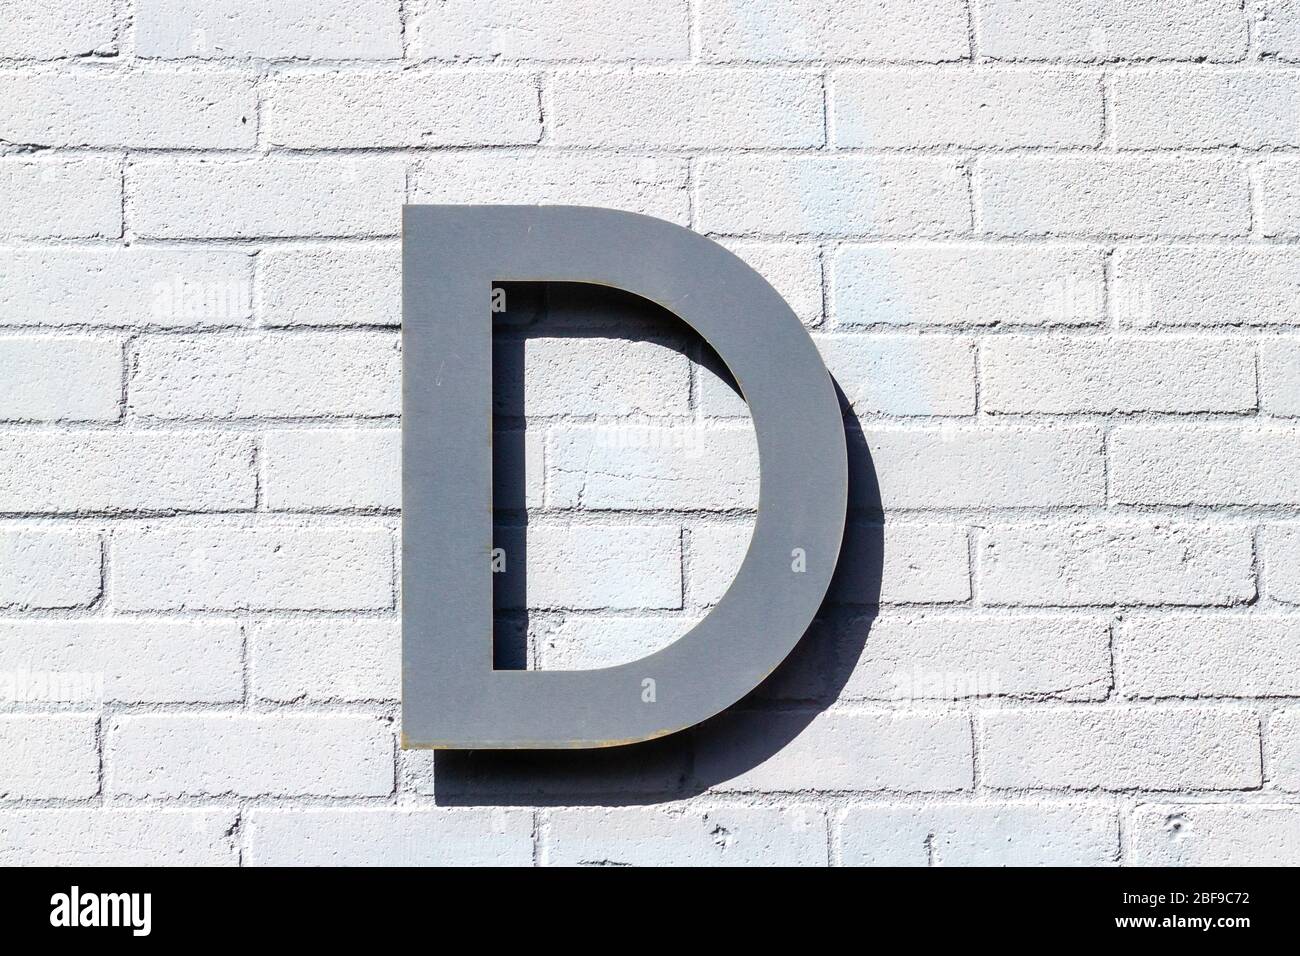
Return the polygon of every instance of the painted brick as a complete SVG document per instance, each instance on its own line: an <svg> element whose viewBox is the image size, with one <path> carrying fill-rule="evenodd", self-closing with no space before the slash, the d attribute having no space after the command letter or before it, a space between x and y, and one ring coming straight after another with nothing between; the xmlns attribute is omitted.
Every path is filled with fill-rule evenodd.
<svg viewBox="0 0 1300 956"><path fill-rule="evenodd" d="M0 336L0 421L112 421L120 417L123 370L123 348L121 340L85 337Z"/></svg>
<svg viewBox="0 0 1300 956"><path fill-rule="evenodd" d="M1120 317L1125 324L1144 325L1214 326L1300 324L1300 253L1291 247L1231 246L1149 246L1120 248L1115 257L1115 285L1122 307Z"/></svg>
<svg viewBox="0 0 1300 956"><path fill-rule="evenodd" d="M733 147L817 147L824 143L823 94L820 76L806 71L692 69L619 71L591 70L557 73L551 78L549 108L555 117L550 131L555 145L703 149Z"/></svg>
<svg viewBox="0 0 1300 956"><path fill-rule="evenodd" d="M393 788L393 735L390 726L371 717L286 714L209 713L205 714L117 716L111 722L105 756L107 789L112 794L156 799L189 796L372 796L387 796Z"/></svg>
<svg viewBox="0 0 1300 956"><path fill-rule="evenodd" d="M831 108L836 146L873 148L966 147L1096 146L1101 142L1103 123L1103 93L1097 77L1077 73L988 69L976 72L947 68L841 70L833 75Z"/></svg>
<svg viewBox="0 0 1300 956"><path fill-rule="evenodd" d="M1249 186L1244 168L1236 162L1222 159L1049 157L1026 156L994 157L982 159L982 183L978 196L986 233L1002 236L1156 236L1160 237L1243 236L1250 228Z"/></svg>
<svg viewBox="0 0 1300 956"><path fill-rule="evenodd" d="M719 719L718 730L698 743L695 773L723 791L802 791L807 790L948 792L972 788L971 738L968 717L958 714L864 711L830 711L814 716L796 713L736 714ZM759 752L764 740L790 740L775 753ZM751 767L756 755L761 761Z"/></svg>
<svg viewBox="0 0 1300 956"><path fill-rule="evenodd" d="M324 325L399 326L401 321L401 251L397 245L385 242L380 244L355 245L341 244L267 248L258 254L258 312L262 326Z"/></svg>
<svg viewBox="0 0 1300 956"><path fill-rule="evenodd" d="M1282 339L1265 341L1260 344L1259 365L1261 408L1272 415L1292 417L1300 416L1300 340Z"/></svg>
<svg viewBox="0 0 1300 956"><path fill-rule="evenodd" d="M1201 69L1182 68L1120 72L1115 79L1113 114L1116 145L1122 149L1233 147L1300 146L1300 124L1295 119L1300 106L1300 74L1275 70L1241 69L1208 72Z"/></svg>
<svg viewBox="0 0 1300 956"><path fill-rule="evenodd" d="M679 812L650 807L559 809L549 814L545 827L546 843L542 861L548 865L573 866L619 865L658 866L825 866L827 861L826 824L822 811L810 808L762 808L722 806Z"/></svg>
<svg viewBox="0 0 1300 956"><path fill-rule="evenodd" d="M553 506L599 509L720 509L756 507L758 498L758 468L756 439L749 425L657 427L653 426L620 425L557 427L550 430L546 455L548 474L548 500Z"/></svg>
<svg viewBox="0 0 1300 956"><path fill-rule="evenodd" d="M1103 497L1104 477L1100 434L1092 427L1033 428L944 425L873 427L865 431L876 487L858 486L855 505L869 508L876 493L885 510L940 507L1027 507L1100 503Z"/></svg>
<svg viewBox="0 0 1300 956"><path fill-rule="evenodd" d="M660 617L638 616L567 617L555 622L535 626L537 667L543 670L579 670L606 667L641 659L669 645L687 633L699 621L697 617Z"/></svg>
<svg viewBox="0 0 1300 956"><path fill-rule="evenodd" d="M75 799L93 796L99 792L99 759L95 717L87 714L62 715L12 714L0 717L0 797L8 799Z"/></svg>
<svg viewBox="0 0 1300 956"><path fill-rule="evenodd" d="M118 50L115 20L116 7L112 0L71 0L58 5L46 5L17 3L5 6L5 30L0 36L0 58L49 59L86 56L93 54L111 55Z"/></svg>
<svg viewBox="0 0 1300 956"><path fill-rule="evenodd" d="M998 59L1027 60L1108 61L1125 59L1234 61L1244 56L1247 46L1246 22L1237 0L1022 0L984 0L977 9L977 33L981 53Z"/></svg>
<svg viewBox="0 0 1300 956"><path fill-rule="evenodd" d="M257 102L251 77L225 72L192 73L91 71L69 70L61 73L7 74L0 81L0 95L9 106L0 122L0 138L11 143L55 147L97 146L102 147L207 149L252 147L256 141Z"/></svg>
<svg viewBox="0 0 1300 956"><path fill-rule="evenodd" d="M1198 804L1143 805L1135 808L1126 826L1133 864L1144 866L1233 866L1247 863L1257 866L1289 866L1300 853L1300 808L1294 806Z"/></svg>
<svg viewBox="0 0 1300 956"><path fill-rule="evenodd" d="M412 40L408 56L442 59L570 60L595 58L605 60L657 60L686 59L689 53L688 5L680 0L613 0L595 5L577 0L552 0L540 17L538 8L525 0L450 0L426 5L408 25Z"/></svg>
<svg viewBox="0 0 1300 956"><path fill-rule="evenodd" d="M109 590L115 607L132 610L262 610L266 609L337 610L391 608L393 558L391 534L379 528L350 525L305 528L293 527L242 529L217 527L172 529L162 526L120 531L114 536Z"/></svg>
<svg viewBox="0 0 1300 956"><path fill-rule="evenodd" d="M160 618L82 618L61 620L0 620L0 672L63 675L69 693L54 698L96 707L101 702L150 703L216 703L240 701L243 697L242 636L235 621L196 621ZM70 692L82 686L95 687L94 699L80 700Z"/></svg>
<svg viewBox="0 0 1300 956"><path fill-rule="evenodd" d="M1102 523L1058 521L986 526L980 537L976 553L981 601L990 605L1065 606L1112 605L1227 605L1248 602L1255 594L1249 529L1231 525L1176 523L1127 518Z"/></svg>
<svg viewBox="0 0 1300 956"><path fill-rule="evenodd" d="M973 804L945 803L923 805L858 805L841 812L836 827L841 862L847 866L1102 866L1113 864L1119 847L1117 812L1102 805L1055 803L1038 804L1018 803Z"/></svg>
<svg viewBox="0 0 1300 956"><path fill-rule="evenodd" d="M240 858L232 832L236 822L235 810L148 809L125 808L0 810L0 864L8 866L235 866Z"/></svg>
<svg viewBox="0 0 1300 956"><path fill-rule="evenodd" d="M981 765L985 784L995 788L1045 788L1081 790L1182 789L1224 790L1257 788L1261 781L1258 717L1238 709L1178 707L1081 707L988 711L982 715Z"/></svg>
<svg viewBox="0 0 1300 956"><path fill-rule="evenodd" d="M703 58L716 61L861 60L939 62L966 59L969 55L966 10L958 0L872 0L864 3L851 0L797 0L775 6L756 0L704 0L699 10Z"/></svg>
<svg viewBox="0 0 1300 956"><path fill-rule="evenodd" d="M391 416L400 412L400 355L398 338L387 330L319 333L262 333L243 335L158 336L139 340L128 389L131 412L147 418L173 419L294 418L338 415Z"/></svg>
<svg viewBox="0 0 1300 956"><path fill-rule="evenodd" d="M252 442L248 436L221 432L186 432L97 430L89 431L0 431L0 513L147 512L174 511L224 511L252 509L257 489L252 467Z"/></svg>
<svg viewBox="0 0 1300 956"><path fill-rule="evenodd" d="M251 314L251 258L246 252L230 249L185 249L136 246L11 248L0 251L0 324L21 326L42 325L81 325L128 328L156 326L170 327L247 324Z"/></svg>
<svg viewBox="0 0 1300 956"><path fill-rule="evenodd" d="M1268 723L1266 767L1268 779L1274 788L1292 793L1300 792L1300 713L1293 708L1272 715Z"/></svg>
<svg viewBox="0 0 1300 956"><path fill-rule="evenodd" d="M98 535L85 532L30 528L0 530L0 607L15 607L20 609L84 607L94 602L101 594L101 545Z"/></svg>
<svg viewBox="0 0 1300 956"><path fill-rule="evenodd" d="M641 213L684 224L689 214L686 161L677 157L605 153L580 154L566 153L487 151L458 154L450 153L419 161L413 169L413 203L540 204L594 205Z"/></svg>
<svg viewBox="0 0 1300 956"><path fill-rule="evenodd" d="M399 623L395 620L371 618L265 619L249 626L252 690L259 699L281 702L352 701L373 700L394 701L400 698L401 643Z"/></svg>
<svg viewBox="0 0 1300 956"><path fill-rule="evenodd" d="M1226 506L1236 504L1300 504L1300 451L1297 447L1300 430L1292 426L1199 425L1125 426L1116 429L1110 438L1111 486L1115 499L1122 503Z"/></svg>
<svg viewBox="0 0 1300 956"><path fill-rule="evenodd" d="M401 430L386 429L306 429L266 432L262 452L266 476L265 499L269 510L330 510L399 509L401 505Z"/></svg>
<svg viewBox="0 0 1300 956"><path fill-rule="evenodd" d="M405 170L402 160L351 156L344 158L271 158L255 160L145 160L132 162L128 170L127 220L141 236L168 238L232 238L340 236L394 236L400 231L400 210L405 194Z"/></svg>
<svg viewBox="0 0 1300 956"><path fill-rule="evenodd" d="M781 294L803 324L810 327L819 325L823 318L823 270L821 258L816 245L799 243L778 243L729 239L722 243L753 268Z"/></svg>
<svg viewBox="0 0 1300 956"><path fill-rule="evenodd" d="M9 156L0 158L0 205L8 211L0 235L17 238L114 238L122 235L122 182L120 162L108 159L28 159Z"/></svg>
<svg viewBox="0 0 1300 956"><path fill-rule="evenodd" d="M1270 238L1292 238L1300 236L1300 162L1279 160L1262 164L1257 170L1258 202L1257 227L1261 235Z"/></svg>
<svg viewBox="0 0 1300 956"><path fill-rule="evenodd" d="M991 337L981 345L981 406L988 412L1026 413L1233 412L1253 411L1256 406L1255 354L1251 344L1199 339L1165 338Z"/></svg>
<svg viewBox="0 0 1300 956"><path fill-rule="evenodd" d="M451 146L533 144L540 138L541 125L535 80L528 74L481 70L461 71L341 72L282 75L265 88L262 112L265 138L273 145L298 148ZM473 109L463 109L465 103L473 103Z"/></svg>
<svg viewBox="0 0 1300 956"><path fill-rule="evenodd" d="M996 697L1041 697L1084 700L1105 698L1110 687L1110 640L1106 621L1087 617L1056 615L1021 616L947 613L924 613L916 615L884 615L871 622L865 648L839 697L909 701Z"/></svg>
<svg viewBox="0 0 1300 956"><path fill-rule="evenodd" d="M248 864L255 866L531 866L533 853L531 812L521 809L366 808L287 810L257 808L249 813Z"/></svg>
<svg viewBox="0 0 1300 956"><path fill-rule="evenodd" d="M869 158L854 156L807 156L785 157L732 155L702 160L698 170L698 228L723 234L869 236L936 236L969 233L970 212L967 180L954 160L934 158Z"/></svg>
<svg viewBox="0 0 1300 956"><path fill-rule="evenodd" d="M196 58L205 59L237 58L280 59L388 59L402 56L400 5L396 0L325 0L307 5L266 5L247 0L141 0L134 10L136 54L143 57L170 59Z"/></svg>
<svg viewBox="0 0 1300 956"><path fill-rule="evenodd" d="M1264 528L1261 534L1261 557L1264 568L1265 591L1269 596L1291 604L1300 604L1300 526L1284 524Z"/></svg>
<svg viewBox="0 0 1300 956"><path fill-rule="evenodd" d="M1275 614L1228 615L1178 614L1158 617L1150 615L1126 617L1117 632L1116 649L1118 680L1122 692L1128 697L1249 697L1300 696L1300 618Z"/></svg>
<svg viewBox="0 0 1300 956"><path fill-rule="evenodd" d="M891 244L838 247L833 260L833 309L837 326L906 325L1094 325L1103 319L1103 262L1099 252L1077 247L989 244L936 245Z"/></svg>
<svg viewBox="0 0 1300 956"><path fill-rule="evenodd" d="M1253 22L1253 34L1260 52L1267 56L1290 62L1300 62L1300 4L1295 0L1253 0L1249 7Z"/></svg>

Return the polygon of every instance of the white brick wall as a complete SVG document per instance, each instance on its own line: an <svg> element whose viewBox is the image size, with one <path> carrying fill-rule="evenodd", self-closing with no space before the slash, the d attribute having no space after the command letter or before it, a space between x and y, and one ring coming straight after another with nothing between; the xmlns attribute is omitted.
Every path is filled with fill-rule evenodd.
<svg viewBox="0 0 1300 956"><path fill-rule="evenodd" d="M0 51L0 702L0 863L1018 864L1291 863L1300 845L1300 124L1300 3L1295 0L330 0L287 5L231 0L42 1L7 5ZM848 400L854 473L849 532L831 599L790 666L720 722L636 752L473 767L399 747L400 207L405 202L591 203L656 215L717 238L769 278L808 328ZM614 315L588 292L554 287L499 326L496 355L499 545L508 550L497 631L517 662L543 668L601 666L654 651L689 629L723 595L743 556L757 512L757 462L746 408L699 345L636 305Z"/></svg>

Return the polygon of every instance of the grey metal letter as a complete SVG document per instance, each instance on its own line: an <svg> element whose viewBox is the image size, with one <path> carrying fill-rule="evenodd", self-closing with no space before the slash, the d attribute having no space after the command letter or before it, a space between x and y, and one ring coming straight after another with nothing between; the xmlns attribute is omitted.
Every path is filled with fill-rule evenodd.
<svg viewBox="0 0 1300 956"><path fill-rule="evenodd" d="M597 208L557 206L406 206L403 223L403 746L445 748L588 748L625 744L667 735L700 722L740 699L776 668L804 634L826 593L839 552L847 503L847 459L843 423L832 382L811 339L784 300L762 277L717 243L673 224L645 216ZM617 287L657 303L691 325L725 361L750 408L760 454L760 495L754 535L737 576L712 612L675 643L633 663L585 671L494 670L492 648L492 329L488 306L493 281L585 282Z"/></svg>

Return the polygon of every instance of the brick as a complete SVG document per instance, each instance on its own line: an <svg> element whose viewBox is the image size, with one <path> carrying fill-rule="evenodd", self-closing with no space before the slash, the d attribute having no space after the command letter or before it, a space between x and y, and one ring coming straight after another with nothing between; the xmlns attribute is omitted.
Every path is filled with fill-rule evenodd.
<svg viewBox="0 0 1300 956"><path fill-rule="evenodd" d="M886 525L849 519L828 597L837 604L861 606L878 604L964 602L970 598L969 551L966 527L938 520L912 521L892 518ZM734 578L752 537L752 522L735 524L702 524L691 526L688 547L689 605L710 606L718 602Z"/></svg>
<svg viewBox="0 0 1300 956"><path fill-rule="evenodd" d="M265 88L263 111L264 135L271 144L294 148L389 147L416 147L536 144L542 132L536 83L530 74L482 70L430 71L405 70L400 72L339 72L281 75Z"/></svg>
<svg viewBox="0 0 1300 956"><path fill-rule="evenodd" d="M1300 106L1300 73L1253 69L1236 69L1221 71L1181 68L1121 72L1115 78L1113 111L1115 144L1122 149L1233 147L1253 148L1300 145L1300 125L1295 118Z"/></svg>
<svg viewBox="0 0 1300 956"><path fill-rule="evenodd" d="M681 538L678 526L661 524L611 525L560 524L529 522L526 530L515 525L496 528L495 546L505 551L505 570L496 577L498 608L680 608L683 600L680 568Z"/></svg>
<svg viewBox="0 0 1300 956"><path fill-rule="evenodd" d="M1290 339L1274 339L1260 342L1259 368L1261 408L1272 415L1291 417L1300 416L1300 340Z"/></svg>
<svg viewBox="0 0 1300 956"><path fill-rule="evenodd" d="M182 74L147 71L134 72L66 70L62 73L6 74L0 81L0 94L9 106L0 122L0 139L16 144L53 147L168 148L192 149L253 147L256 139L257 103L251 78L227 72Z"/></svg>
<svg viewBox="0 0 1300 956"><path fill-rule="evenodd" d="M1268 238L1292 238L1300 236L1300 162L1278 161L1262 163L1256 171L1259 194L1258 202L1257 227L1261 235Z"/></svg>
<svg viewBox="0 0 1300 956"><path fill-rule="evenodd" d="M169 59L198 58L202 59L247 58L282 60L315 59L386 59L402 57L401 26L398 0L326 0L306 6L269 6L246 0L141 0L134 11L136 54L142 57Z"/></svg>
<svg viewBox="0 0 1300 956"><path fill-rule="evenodd" d="M417 58L515 60L685 60L689 54L688 6L683 2L656 0L613 0L594 5L577 0L556 0L547 4L544 14L526 0L449 0L425 6L406 27L412 43L408 55Z"/></svg>
<svg viewBox="0 0 1300 956"><path fill-rule="evenodd" d="M295 418L329 416L394 416L400 411L400 343L394 334L383 330L321 333L263 333L240 335L159 336L140 339L128 388L130 410L141 417L166 419Z"/></svg>
<svg viewBox="0 0 1300 956"><path fill-rule="evenodd" d="M1116 291L1129 307L1120 318L1128 325L1222 326L1249 325L1300 325L1300 252L1290 247L1182 246L1140 246L1119 249L1114 260Z"/></svg>
<svg viewBox="0 0 1300 956"><path fill-rule="evenodd" d="M1252 17L1253 25L1252 31L1260 53L1268 57L1290 62L1300 62L1300 3L1295 0L1253 0L1248 9Z"/></svg>
<svg viewBox="0 0 1300 956"><path fill-rule="evenodd" d="M547 499L552 506L598 509L719 509L756 507L758 498L757 444L752 427L745 425L663 427L630 425L554 427L549 431L546 455L548 474Z"/></svg>
<svg viewBox="0 0 1300 956"><path fill-rule="evenodd" d="M401 259L399 246L385 242L380 244L355 245L337 244L265 249L258 254L258 311L261 324L272 327L306 325L400 326L401 320Z"/></svg>
<svg viewBox="0 0 1300 956"><path fill-rule="evenodd" d="M689 215L686 161L677 157L590 153L565 153L486 151L462 154L444 154L419 161L415 166L412 203L542 204L568 204L601 206L635 212L685 224Z"/></svg>
<svg viewBox="0 0 1300 956"><path fill-rule="evenodd" d="M1009 337L986 338L981 349L981 401L985 412L1026 413L1236 412L1253 411L1256 406L1255 355L1251 344L1198 339L1153 338Z"/></svg>
<svg viewBox="0 0 1300 956"><path fill-rule="evenodd" d="M1122 693L1132 698L1300 696L1300 619L1274 614L1226 615L1180 614L1157 617L1145 615L1126 618L1119 627L1116 644L1117 668Z"/></svg>
<svg viewBox="0 0 1300 956"><path fill-rule="evenodd" d="M1268 724L1266 766L1268 780L1276 789L1293 793L1300 792L1300 713L1293 708L1273 714ZM1295 657L1289 646L1284 652ZM1286 693L1294 694L1293 689Z"/></svg>
<svg viewBox="0 0 1300 956"><path fill-rule="evenodd" d="M871 427L864 432L874 476L863 476L852 503L870 510L923 508L1026 507L1101 503L1104 489L1103 461L1100 432L1091 427L1028 428L1016 426L940 425Z"/></svg>
<svg viewBox="0 0 1300 956"><path fill-rule="evenodd" d="M219 511L252 509L256 491L252 463L252 444L249 436L220 432L96 431L11 431L0 434L0 513Z"/></svg>
<svg viewBox="0 0 1300 956"><path fill-rule="evenodd" d="M251 256L240 250L159 248L137 245L100 248L68 248L50 247L0 250L0 323L7 325L79 325L131 328L154 326L169 327L247 324L251 314Z"/></svg>
<svg viewBox="0 0 1300 956"><path fill-rule="evenodd" d="M386 609L392 607L393 554L391 537L385 529L357 526L316 527L306 528L183 528L149 527L117 533L112 546L112 572L109 587L116 607L131 610L327 610Z"/></svg>
<svg viewBox="0 0 1300 956"><path fill-rule="evenodd" d="M717 729L697 743L696 775L721 791L886 791L944 792L968 790L972 787L972 761L969 719L963 714L869 711L829 711L813 716L797 713L733 714L717 719ZM790 741L770 755L772 740Z"/></svg>
<svg viewBox="0 0 1300 956"><path fill-rule="evenodd" d="M19 238L116 238L122 235L122 182L120 162L107 159L25 159L9 156L0 158L0 205L8 211L0 235Z"/></svg>
<svg viewBox="0 0 1300 956"><path fill-rule="evenodd" d="M833 309L837 326L906 325L1082 325L1099 323L1103 317L1103 262L1099 252L1079 247L990 244L932 245L891 245L839 246L833 261Z"/></svg>
<svg viewBox="0 0 1300 956"><path fill-rule="evenodd" d="M233 834L238 814L233 809L201 810L148 808L144 809L11 809L0 812L0 864L7 866L237 866L239 855Z"/></svg>
<svg viewBox="0 0 1300 956"><path fill-rule="evenodd" d="M270 431L265 434L262 453L266 476L265 495L269 510L395 510L401 507L401 430L387 429L321 429Z"/></svg>
<svg viewBox="0 0 1300 956"><path fill-rule="evenodd" d="M1126 790L1170 790L1181 789L1222 790L1258 788L1261 780L1259 718L1245 711L1189 707L1058 707L984 712L982 719L981 765L985 783L992 788L1032 788Z"/></svg>
<svg viewBox="0 0 1300 956"><path fill-rule="evenodd" d="M1265 591L1272 597L1290 604L1300 604L1300 525L1282 524L1264 528L1261 535L1261 553L1264 569Z"/></svg>
<svg viewBox="0 0 1300 956"><path fill-rule="evenodd" d="M196 621L160 618L83 618L62 620L0 620L0 672L28 675L29 682L50 674L50 700L68 700L96 707L102 702L149 703L216 703L240 701L243 697L242 635L235 621ZM83 699L78 690L93 689L93 696Z"/></svg>
<svg viewBox="0 0 1300 956"><path fill-rule="evenodd" d="M528 809L424 808L364 808L289 810L256 808L249 813L248 864L255 866L531 866L533 857L532 814Z"/></svg>
<svg viewBox="0 0 1300 956"><path fill-rule="evenodd" d="M1104 699L1110 688L1110 643L1107 622L1085 617L1058 615L1021 616L947 613L924 613L912 615L887 614L872 620L865 646L839 698L906 701L1010 697L1042 697L1072 700Z"/></svg>
<svg viewBox="0 0 1300 956"><path fill-rule="evenodd" d="M101 594L101 545L98 535L92 533L31 528L0 530L0 607L15 607L20 609L85 607L93 603Z"/></svg>
<svg viewBox="0 0 1300 956"><path fill-rule="evenodd" d="M155 799L195 796L292 796L379 797L393 792L393 737L391 727L371 717L286 714L209 713L205 714L117 716L111 720L105 757L107 788L112 794Z"/></svg>
<svg viewBox="0 0 1300 956"><path fill-rule="evenodd" d="M1119 844L1117 812L1107 806L1053 802L1044 804L1010 803L940 803L921 806L896 804L851 806L840 813L836 828L841 864L850 866L1105 866L1115 863Z"/></svg>
<svg viewBox="0 0 1300 956"><path fill-rule="evenodd" d="M1247 46L1246 22L1237 0L1016 0L986 0L977 9L977 34L982 54L1004 60L1110 61L1115 60L1192 60L1231 61L1244 57Z"/></svg>
<svg viewBox="0 0 1300 956"><path fill-rule="evenodd" d="M543 504L545 471L544 466L544 434L539 428L528 431L516 429L504 429L493 432L493 511L541 508Z"/></svg>
<svg viewBox="0 0 1300 956"><path fill-rule="evenodd" d="M277 157L253 160L146 160L133 162L128 169L127 219L139 235L166 238L237 238L335 236L396 236L405 192L405 167L400 159L357 157L321 159Z"/></svg>
<svg viewBox="0 0 1300 956"><path fill-rule="evenodd" d="M775 6L756 0L705 0L698 13L702 58L715 61L862 60L937 62L961 60L969 56L966 10L958 0L873 0L867 4L850 0L797 0Z"/></svg>
<svg viewBox="0 0 1300 956"><path fill-rule="evenodd" d="M1245 171L1238 163L1223 159L1049 157L985 157L978 200L983 211L984 230L991 235L1087 237L1130 236L1186 237L1246 235L1250 226L1249 188Z"/></svg>
<svg viewBox="0 0 1300 956"><path fill-rule="evenodd" d="M813 808L719 807L686 810L682 813L651 807L607 808L561 808L550 813L545 824L546 841L542 861L549 866L823 866L827 864L826 825L822 811Z"/></svg>
<svg viewBox="0 0 1300 956"><path fill-rule="evenodd" d="M991 605L1062 606L1119 605L1228 605L1249 602L1255 594L1249 529L1240 527L1130 519L1104 523L1056 521L986 526L977 547L980 600Z"/></svg>
<svg viewBox="0 0 1300 956"><path fill-rule="evenodd" d="M87 714L63 715L10 714L0 716L0 777L0 797L10 799L75 799L95 796L99 791L99 758L95 717Z"/></svg>
<svg viewBox="0 0 1300 956"><path fill-rule="evenodd" d="M1235 504L1300 504L1300 461L1296 446L1300 431L1293 426L1253 426L1201 424L1189 426L1126 426L1115 429L1111 439L1111 485L1114 498L1121 503L1225 506Z"/></svg>
<svg viewBox="0 0 1300 956"><path fill-rule="evenodd" d="M120 418L123 371L123 349L121 340L84 337L0 336L0 421L112 421Z"/></svg>
<svg viewBox="0 0 1300 956"><path fill-rule="evenodd" d="M689 396L691 360L678 349L660 342L589 336L580 337L538 337L494 343L494 414L536 417L566 415L653 416L690 414Z"/></svg>
<svg viewBox="0 0 1300 956"><path fill-rule="evenodd" d="M401 641L398 621L375 618L269 619L255 622L249 627L252 690L259 699L281 702L310 701L394 701L400 698Z"/></svg>
<svg viewBox="0 0 1300 956"><path fill-rule="evenodd" d="M1289 866L1300 853L1300 806L1236 805L1198 803L1177 805L1145 805L1135 808L1126 826L1132 862L1137 865L1220 866Z"/></svg>
<svg viewBox="0 0 1300 956"><path fill-rule="evenodd" d="M970 232L969 186L962 170L955 160L934 158L877 158L834 156L806 156L784 157L735 155L704 159L698 168L698 229L722 234L868 236L943 236Z"/></svg>
<svg viewBox="0 0 1300 956"><path fill-rule="evenodd" d="M536 625L536 653L538 670L580 670L608 667L641 659L667 646L686 634L698 621L697 617L602 616L596 617L567 617L547 625Z"/></svg>
<svg viewBox="0 0 1300 956"><path fill-rule="evenodd" d="M777 290L804 325L811 327L821 324L823 317L822 263L817 246L810 244L768 242L730 239L721 243L746 262Z"/></svg>
<svg viewBox="0 0 1300 956"><path fill-rule="evenodd" d="M116 7L112 0L70 0L57 6L17 3L5 4L5 29L0 38L0 58L31 59L50 59L85 56L95 54L110 55L118 51L115 17Z"/></svg>
<svg viewBox="0 0 1300 956"><path fill-rule="evenodd" d="M705 149L733 147L808 148L824 144L823 95L821 78L812 72L710 69L668 70L571 71L553 74L549 86L549 136L556 146L611 146L615 147Z"/></svg>
<svg viewBox="0 0 1300 956"><path fill-rule="evenodd" d="M957 147L978 148L1098 146L1102 138L1103 100L1101 84L1095 76L1062 72L1029 72L1007 69L875 68L837 71L832 78L832 111L835 145L843 147L877 148Z"/></svg>

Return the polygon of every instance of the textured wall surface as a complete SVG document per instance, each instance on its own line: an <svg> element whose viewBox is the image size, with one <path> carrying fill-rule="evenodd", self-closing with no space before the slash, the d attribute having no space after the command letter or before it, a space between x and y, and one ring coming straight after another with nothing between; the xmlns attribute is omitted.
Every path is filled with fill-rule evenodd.
<svg viewBox="0 0 1300 956"><path fill-rule="evenodd" d="M1300 1L1239 0L235 0L0 1L0 785L0 863L483 863L1100 864L1292 862L1300 858L1300 291ZM403 202L572 202L648 212L717 238L769 277L810 330L845 396L853 475L850 527L831 600L792 660L746 702L699 729L646 746L586 754L437 754L399 750L399 216ZM503 666L580 667L634 658L682 634L727 588L755 519L757 462L747 412L702 344L652 307L579 287L508 287L508 311L496 317L499 541L512 558L499 590L498 654Z"/></svg>

